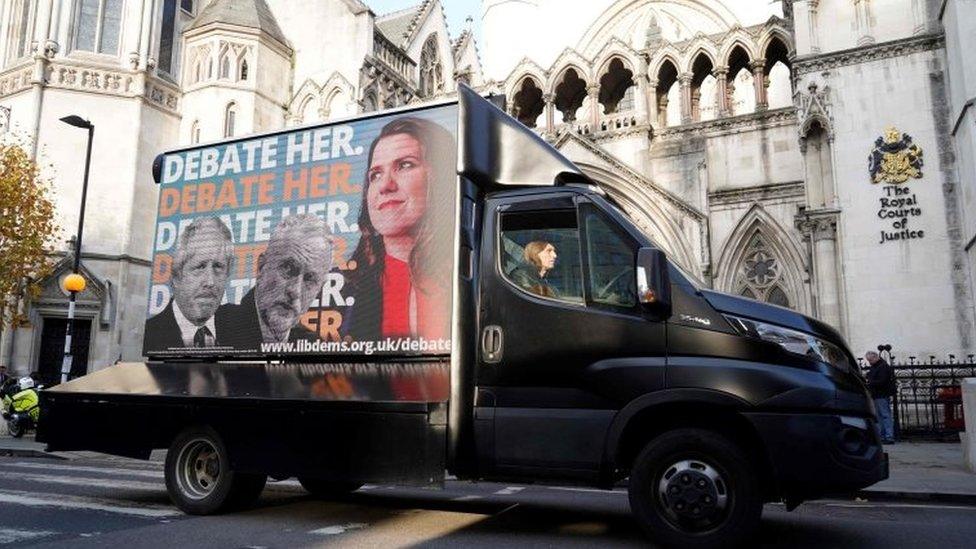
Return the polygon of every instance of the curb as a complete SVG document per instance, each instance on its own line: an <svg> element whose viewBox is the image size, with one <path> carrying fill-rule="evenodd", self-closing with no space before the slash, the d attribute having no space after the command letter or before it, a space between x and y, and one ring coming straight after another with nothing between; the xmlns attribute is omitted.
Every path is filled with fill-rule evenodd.
<svg viewBox="0 0 976 549"><path fill-rule="evenodd" d="M870 501L907 501L928 502L949 503L969 505L976 505L976 494L950 493L942 493L899 491L869 490L863 490L855 493L854 497L864 499Z"/></svg>
<svg viewBox="0 0 976 549"><path fill-rule="evenodd" d="M50 453L40 450L21 448L0 448L0 456L5 457L19 457L42 458L61 460L68 460L69 458L54 453Z"/></svg>

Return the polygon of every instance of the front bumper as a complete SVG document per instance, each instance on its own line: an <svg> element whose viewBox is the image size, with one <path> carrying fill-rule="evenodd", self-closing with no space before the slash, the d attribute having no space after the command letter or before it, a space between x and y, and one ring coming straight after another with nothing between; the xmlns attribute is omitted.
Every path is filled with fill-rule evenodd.
<svg viewBox="0 0 976 549"><path fill-rule="evenodd" d="M873 418L809 413L752 413L745 416L750 420L764 442L780 496L798 499L812 499L829 495L848 494L888 478L888 456L882 449Z"/></svg>

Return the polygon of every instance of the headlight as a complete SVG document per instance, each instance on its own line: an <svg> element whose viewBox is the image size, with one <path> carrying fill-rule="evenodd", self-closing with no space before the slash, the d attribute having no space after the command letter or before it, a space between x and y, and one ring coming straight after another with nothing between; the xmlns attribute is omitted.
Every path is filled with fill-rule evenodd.
<svg viewBox="0 0 976 549"><path fill-rule="evenodd" d="M776 344L786 351L793 354L803 356L826 363L846 373L854 371L846 354L836 345L806 333L749 319L731 316L725 316L735 329L743 334Z"/></svg>

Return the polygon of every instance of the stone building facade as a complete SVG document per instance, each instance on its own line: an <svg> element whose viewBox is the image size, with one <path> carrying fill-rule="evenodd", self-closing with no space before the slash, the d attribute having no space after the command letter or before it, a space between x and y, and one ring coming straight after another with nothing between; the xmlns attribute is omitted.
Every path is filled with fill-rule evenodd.
<svg viewBox="0 0 976 549"><path fill-rule="evenodd" d="M95 130L82 256L82 271L89 285L78 298L74 370L77 375L122 360L140 360L158 190L150 175L156 154L177 146L278 129L451 95L458 80L481 86L481 65L471 29L448 29L441 1L427 0L392 14L377 15L361 0L79 0L0 0L0 130L2 137L27 143L52 180L63 239L72 237L78 222L86 133L58 121L73 113L93 122ZM39 369L48 380L56 378L62 360L68 301L59 281L70 272L72 243L56 242L57 268L44 282L39 299L18 305L29 314L31 326L16 330L0 328L0 362L21 373Z"/></svg>
<svg viewBox="0 0 976 549"><path fill-rule="evenodd" d="M820 318L839 328L857 352L890 342L900 357L963 356L975 352L972 270L975 209L966 205L976 199L973 160L973 84L976 80L976 59L971 55L976 18L971 2L926 0L604 0L568 3L554 0L484 0L483 20L486 87L506 93L511 113L540 132L596 179L676 261L714 288L786 306ZM506 38L514 33L530 37L515 44Z"/></svg>

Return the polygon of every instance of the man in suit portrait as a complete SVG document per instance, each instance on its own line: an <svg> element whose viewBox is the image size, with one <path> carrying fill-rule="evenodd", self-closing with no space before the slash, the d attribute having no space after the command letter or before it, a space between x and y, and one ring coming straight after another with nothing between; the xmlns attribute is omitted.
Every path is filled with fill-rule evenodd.
<svg viewBox="0 0 976 549"><path fill-rule="evenodd" d="M332 254L331 234L324 221L314 214L301 214L285 217L274 230L266 249L258 258L256 284L242 299L239 305L225 304L218 312L218 320L234 327L227 338L221 338L221 345L231 345L237 350L257 350L261 342L315 341L319 335L300 324L299 320L308 310L313 300L319 295L331 268Z"/></svg>
<svg viewBox="0 0 976 549"><path fill-rule="evenodd" d="M164 310L147 321L145 332L145 348L146 352L161 351L176 348L201 348L217 346L222 335L214 318L225 291L233 256L233 244L230 230L218 217L202 217L194 220L180 234L177 249L172 266L171 287L174 295Z"/></svg>

